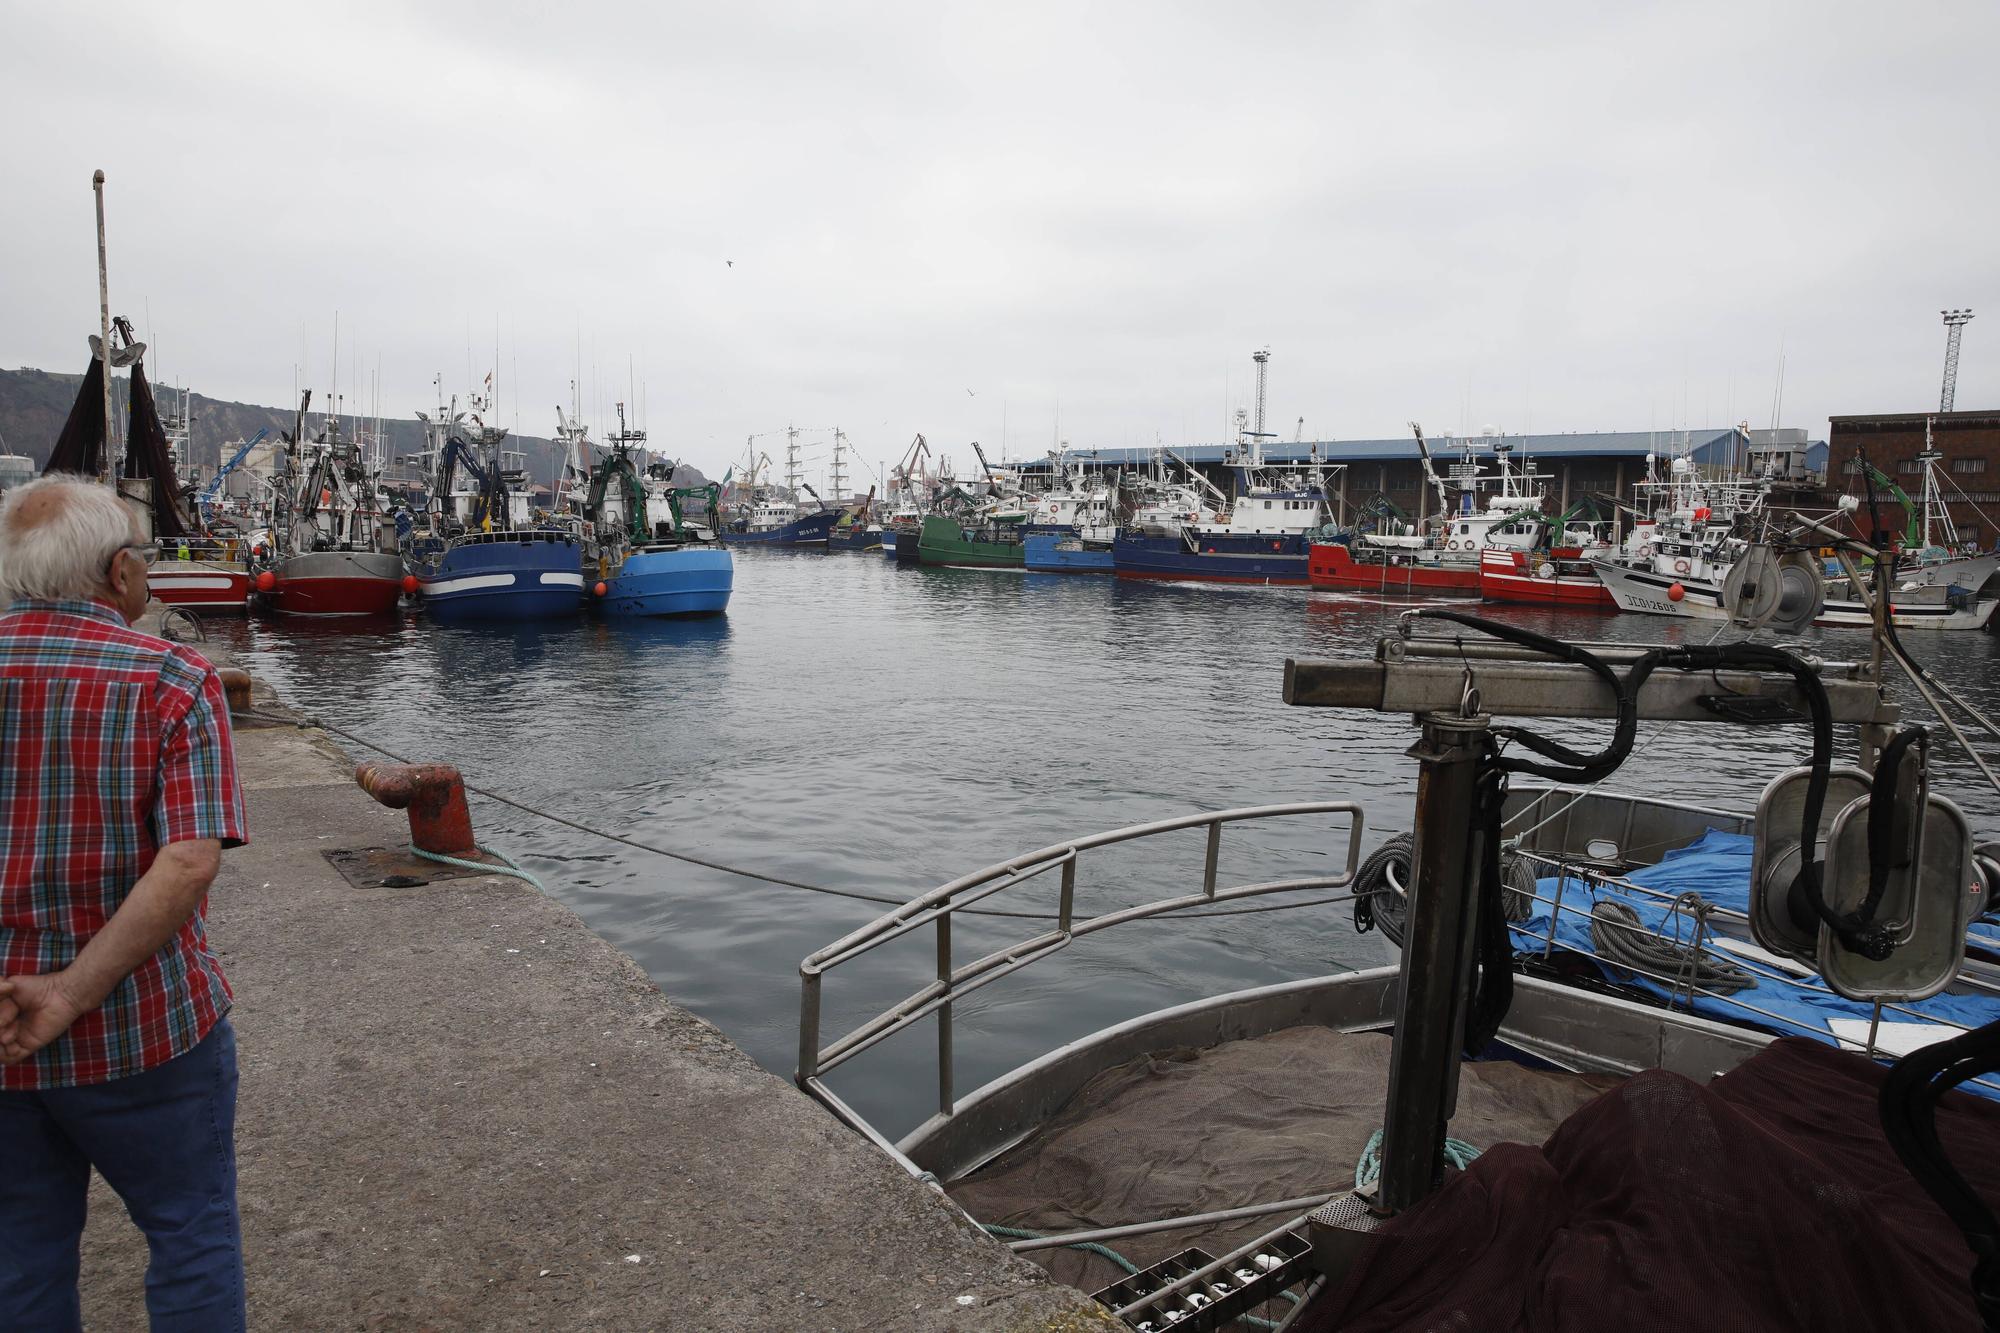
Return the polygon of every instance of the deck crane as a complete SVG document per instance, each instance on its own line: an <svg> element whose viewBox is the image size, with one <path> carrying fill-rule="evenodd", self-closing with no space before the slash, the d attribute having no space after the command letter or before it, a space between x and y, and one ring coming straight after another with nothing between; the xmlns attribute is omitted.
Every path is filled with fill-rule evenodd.
<svg viewBox="0 0 2000 1333"><path fill-rule="evenodd" d="M231 458L219 468L216 474L198 495L197 502L204 524L210 520L210 510L220 497L221 489L227 476L242 464L252 450L270 434L268 428L261 428L233 454Z"/></svg>
<svg viewBox="0 0 2000 1333"><path fill-rule="evenodd" d="M1452 509L1446 484L1435 468L1433 459L1420 424L1412 420L1411 425L1426 478L1437 494L1440 514L1449 516Z"/></svg>

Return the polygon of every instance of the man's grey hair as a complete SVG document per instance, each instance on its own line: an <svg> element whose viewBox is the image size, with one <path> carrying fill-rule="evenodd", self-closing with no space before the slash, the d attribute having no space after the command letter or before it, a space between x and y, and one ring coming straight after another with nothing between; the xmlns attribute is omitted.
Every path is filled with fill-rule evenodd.
<svg viewBox="0 0 2000 1333"><path fill-rule="evenodd" d="M17 486L0 498L0 605L20 599L87 600L107 592L109 566L117 551L136 539L134 512L107 486L81 476L54 474Z"/></svg>

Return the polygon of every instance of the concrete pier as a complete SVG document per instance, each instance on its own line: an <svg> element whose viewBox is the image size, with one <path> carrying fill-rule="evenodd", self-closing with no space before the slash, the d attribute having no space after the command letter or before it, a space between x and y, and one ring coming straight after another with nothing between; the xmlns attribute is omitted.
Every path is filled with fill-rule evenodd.
<svg viewBox="0 0 2000 1333"><path fill-rule="evenodd" d="M1119 1327L1098 1307L1008 1252L782 1080L762 1070L716 1029L669 1002L634 963L589 932L567 908L521 881L480 875L403 888L354 888L322 855L331 850L405 845L407 824L354 787L351 761L321 733L289 727L246 727L237 734L254 841L227 854L211 898L210 931L235 990L242 1075L238 1137L251 1327L263 1329L616 1329L1093 1330ZM84 1251L85 1316L95 1329L140 1326L145 1243L100 1180Z"/></svg>

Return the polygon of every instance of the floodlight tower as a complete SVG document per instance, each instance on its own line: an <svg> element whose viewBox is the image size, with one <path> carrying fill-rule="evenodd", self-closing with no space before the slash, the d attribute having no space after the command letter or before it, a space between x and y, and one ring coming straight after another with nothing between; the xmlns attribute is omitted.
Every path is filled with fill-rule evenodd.
<svg viewBox="0 0 2000 1333"><path fill-rule="evenodd" d="M1950 413L1953 409L1956 376L1960 349L1962 328L1974 316L1971 309L1948 309L1941 312L1944 324L1947 328L1947 342L1942 383L1940 413Z"/></svg>

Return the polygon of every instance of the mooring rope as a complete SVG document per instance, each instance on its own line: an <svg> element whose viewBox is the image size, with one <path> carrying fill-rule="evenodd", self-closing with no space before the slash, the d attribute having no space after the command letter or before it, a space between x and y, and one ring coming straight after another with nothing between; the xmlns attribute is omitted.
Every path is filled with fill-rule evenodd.
<svg viewBox="0 0 2000 1333"><path fill-rule="evenodd" d="M903 907L908 900L801 881L696 856L600 829L466 782L467 791L519 811L593 837L745 879L806 892L889 906ZM299 718L247 709L233 716L300 729L321 729L404 765L416 762L371 740L317 718ZM1184 920L1245 915L1350 902L1356 896L1350 893L1296 902L1269 903L1160 914L1140 920ZM959 908L961 914L1041 921L1059 920L1057 913L1027 912L993 908Z"/></svg>

